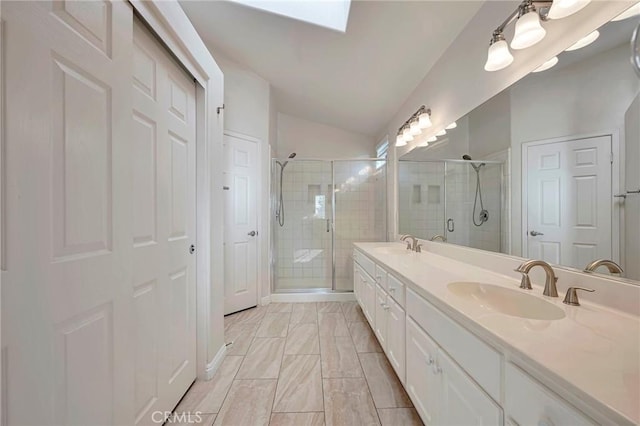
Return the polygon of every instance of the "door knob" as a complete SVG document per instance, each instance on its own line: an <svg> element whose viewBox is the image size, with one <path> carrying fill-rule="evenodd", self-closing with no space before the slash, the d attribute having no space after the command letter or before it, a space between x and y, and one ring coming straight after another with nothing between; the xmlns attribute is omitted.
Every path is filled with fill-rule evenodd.
<svg viewBox="0 0 640 426"><path fill-rule="evenodd" d="M544 234L540 232L538 232L534 230L532 230L531 232L530 230L530 235L534 237L539 236L543 236Z"/></svg>
<svg viewBox="0 0 640 426"><path fill-rule="evenodd" d="M255 231L251 231L246 235L251 236L252 236L252 237L257 235L257 232Z"/></svg>

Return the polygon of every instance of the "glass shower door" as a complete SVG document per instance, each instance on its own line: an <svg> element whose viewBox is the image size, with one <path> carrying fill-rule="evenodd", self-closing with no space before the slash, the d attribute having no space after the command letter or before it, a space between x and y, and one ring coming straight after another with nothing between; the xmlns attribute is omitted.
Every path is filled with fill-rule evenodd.
<svg viewBox="0 0 640 426"><path fill-rule="evenodd" d="M335 160L334 165L335 199L334 245L335 281L334 290L339 291L353 291L353 261L352 256L353 242L386 241L386 160Z"/></svg>
<svg viewBox="0 0 640 426"><path fill-rule="evenodd" d="M333 218L332 193L332 166L330 162L311 160L300 160L290 161L278 160L273 162L274 190L274 270L275 274L274 281L276 290L284 292L319 290L330 290L332 286L332 234L331 229Z"/></svg>

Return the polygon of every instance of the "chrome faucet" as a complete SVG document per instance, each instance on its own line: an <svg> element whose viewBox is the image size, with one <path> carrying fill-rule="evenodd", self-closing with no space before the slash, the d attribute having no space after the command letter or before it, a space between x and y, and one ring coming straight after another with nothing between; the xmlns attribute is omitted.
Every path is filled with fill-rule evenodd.
<svg viewBox="0 0 640 426"><path fill-rule="evenodd" d="M532 290L531 282L528 274L533 267L540 266L544 269L546 276L545 287L543 293L544 296L558 297L556 283L558 279L555 275L553 268L546 262L541 260L528 260L521 264L515 271L522 273L522 280L520 286L521 289Z"/></svg>
<svg viewBox="0 0 640 426"><path fill-rule="evenodd" d="M407 250L412 250L412 251L420 253L422 245L418 243L418 239L410 234L405 234L407 235L402 235L400 239L405 242L407 242L407 248ZM406 241L411 238L411 243L410 243Z"/></svg>
<svg viewBox="0 0 640 426"><path fill-rule="evenodd" d="M611 260L605 259L598 259L590 263L585 267L584 272L591 273L595 272L598 267L603 266L607 267L611 274L622 274L623 270L620 265L615 262Z"/></svg>
<svg viewBox="0 0 640 426"><path fill-rule="evenodd" d="M432 241L439 241L446 242L447 240L444 236L440 235L435 235L429 240Z"/></svg>

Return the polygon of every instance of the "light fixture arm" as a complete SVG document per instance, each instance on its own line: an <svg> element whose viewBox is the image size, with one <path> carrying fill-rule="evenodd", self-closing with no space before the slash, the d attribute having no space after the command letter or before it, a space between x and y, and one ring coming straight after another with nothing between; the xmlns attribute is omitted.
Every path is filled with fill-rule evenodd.
<svg viewBox="0 0 640 426"><path fill-rule="evenodd" d="M518 17L523 15L526 13L538 9L540 17L543 21L548 21L548 13L553 1L543 0L539 1L533 0L525 0L520 4L512 14L508 16L506 20L501 25L497 27L493 34L495 35L503 33L507 26L514 22Z"/></svg>

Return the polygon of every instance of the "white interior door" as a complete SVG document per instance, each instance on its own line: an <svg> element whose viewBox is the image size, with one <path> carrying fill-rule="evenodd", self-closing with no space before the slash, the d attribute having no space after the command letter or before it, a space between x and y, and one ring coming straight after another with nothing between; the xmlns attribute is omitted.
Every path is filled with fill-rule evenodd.
<svg viewBox="0 0 640 426"><path fill-rule="evenodd" d="M133 109L131 148L133 163L132 187L133 193L133 279L132 283L135 339L135 406L136 424L154 424L153 412L172 410L196 377L195 255L190 246L195 243L195 144L196 126L195 83L172 59L160 44L136 18L134 22L133 71L132 87Z"/></svg>
<svg viewBox="0 0 640 426"><path fill-rule="evenodd" d="M257 200L258 148L256 142L234 136L224 135L225 169L224 173L225 191L225 230L224 241L225 265L224 269L225 279L225 315L257 305L257 244L259 236L257 226Z"/></svg>
<svg viewBox="0 0 640 426"><path fill-rule="evenodd" d="M133 418L133 366L131 264L132 249L131 218L132 213L130 121L132 10L128 2L77 1L3 2L5 63L6 95L5 147L6 223L6 274L2 289L2 335L6 399L6 422L12 425L101 425L130 424Z"/></svg>
<svg viewBox="0 0 640 426"><path fill-rule="evenodd" d="M526 158L527 225L525 242L527 251L525 255L531 258L542 259L550 263L583 268L591 261L600 258L612 259L612 212L613 204L612 191L611 136L601 136L592 138L528 146L525 152Z"/></svg>

